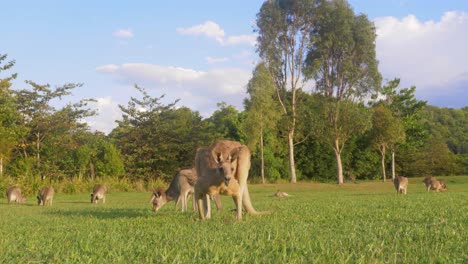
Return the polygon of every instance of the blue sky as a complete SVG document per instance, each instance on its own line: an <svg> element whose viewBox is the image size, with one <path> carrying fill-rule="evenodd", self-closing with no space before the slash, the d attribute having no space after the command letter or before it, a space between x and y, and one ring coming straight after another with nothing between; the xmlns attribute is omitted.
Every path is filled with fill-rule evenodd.
<svg viewBox="0 0 468 264"><path fill-rule="evenodd" d="M208 117L217 108L216 103L224 101L242 110L242 99L246 97L245 86L250 78L252 69L258 60L255 50L255 35L253 31L256 14L264 1L256 0L228 1L45 1L5 1L0 5L2 16L0 46L0 52L17 61L13 71L20 75L14 84L14 88L25 88L24 80L60 85L69 82L85 83L83 87L74 90L74 96L67 99L74 101L87 97L97 98L100 115L88 120L94 129L109 132L115 125L114 121L121 116L117 104L126 104L131 96L137 96L132 84L137 83L154 96L166 95L166 103L180 97L179 105L187 106ZM446 107L462 107L467 105L468 79L468 1L456 0L429 0L425 1L395 0L349 0L355 12L367 14L377 27L377 55L380 62L379 67L385 79L402 78L402 87L417 86L417 98L427 100L430 104Z"/></svg>

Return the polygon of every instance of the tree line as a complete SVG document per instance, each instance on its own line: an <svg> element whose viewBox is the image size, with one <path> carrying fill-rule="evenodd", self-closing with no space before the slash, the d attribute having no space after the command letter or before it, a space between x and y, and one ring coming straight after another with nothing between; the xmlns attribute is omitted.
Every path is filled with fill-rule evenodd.
<svg viewBox="0 0 468 264"><path fill-rule="evenodd" d="M345 0L279 0L264 2L257 15L258 53L262 60L254 69L247 87L248 98L244 99L244 109L240 111L220 101L217 109L210 117L204 118L197 111L178 105L178 101L168 104L160 102L164 95L152 97L145 88L135 85L135 95L124 105L119 105L123 116L111 133L92 132L84 119L97 114L90 108L91 98L57 108L56 102L65 98L83 84L70 83L55 87L26 80L25 89L13 90L11 86L17 75L13 73L15 61L7 59L7 54L0 54L0 176L35 178L61 181L73 179L86 180L104 177L144 182L159 180L168 181L179 169L193 166L196 148L210 144L217 139L230 139L247 144L253 152L251 178L259 182L273 182L284 179L293 183L299 180L335 181L340 184L347 180L366 179L384 179L401 175L410 176L467 174L467 107L458 110L431 106L415 97L416 87L402 88L398 78L382 83L375 52L375 27L364 14L356 14Z"/></svg>

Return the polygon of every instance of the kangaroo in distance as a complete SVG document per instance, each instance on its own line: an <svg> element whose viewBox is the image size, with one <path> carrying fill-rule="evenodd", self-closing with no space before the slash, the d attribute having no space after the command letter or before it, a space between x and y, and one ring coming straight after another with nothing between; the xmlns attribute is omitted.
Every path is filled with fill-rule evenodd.
<svg viewBox="0 0 468 264"><path fill-rule="evenodd" d="M156 212L160 209L167 203L175 200L176 202L175 206L177 207L180 202L182 204L181 208L182 212L187 212L189 194L190 195L194 193L194 186L197 179L197 175L195 169L194 168L190 169L183 169L178 172L171 182L168 188L165 190L161 188L153 192L150 202L153 204L153 211ZM214 196L213 198L215 201L218 210L221 210L221 202L219 196ZM193 199L193 211L196 207L195 199Z"/></svg>
<svg viewBox="0 0 468 264"><path fill-rule="evenodd" d="M406 195L407 194L408 178L407 178L403 176L398 176L393 180L395 188L397 192L397 194L401 193Z"/></svg>
<svg viewBox="0 0 468 264"><path fill-rule="evenodd" d="M428 176L422 181L425 185L428 193L431 190L435 190L436 192L443 191L447 190L447 186L446 186L445 182L436 179L436 178Z"/></svg>
<svg viewBox="0 0 468 264"><path fill-rule="evenodd" d="M250 162L251 154L248 147L237 142L225 140L220 140L208 147L199 148L196 154L195 163L198 179L195 185L195 198L197 202L200 220L204 220L211 217L210 206L209 196L220 194L232 196L235 203L237 212L236 217L238 221L242 220L242 210L244 207L249 214L261 214L270 212L259 212L255 210L251 202L247 184L248 175L251 163Z"/></svg>
<svg viewBox="0 0 468 264"><path fill-rule="evenodd" d="M277 192L276 192L272 195L275 197L283 198L281 197L286 197L291 196L287 193L285 192L281 192L278 188Z"/></svg>
<svg viewBox="0 0 468 264"><path fill-rule="evenodd" d="M97 204L99 199L100 201L102 198L102 202L105 203L106 197L106 195L108 191L107 187L103 185L95 185L93 189L93 193L91 195L91 203L93 203Z"/></svg>
<svg viewBox="0 0 468 264"><path fill-rule="evenodd" d="M9 205L11 203L9 202L15 201L15 203L26 203L26 198L22 195L21 190L19 187L13 186L15 187L11 187L6 191L7 201Z"/></svg>
<svg viewBox="0 0 468 264"><path fill-rule="evenodd" d="M44 206L48 204L51 206L53 201L54 193L54 188L52 187L43 187L39 192L36 198L37 198L38 202L38 205L40 205Z"/></svg>

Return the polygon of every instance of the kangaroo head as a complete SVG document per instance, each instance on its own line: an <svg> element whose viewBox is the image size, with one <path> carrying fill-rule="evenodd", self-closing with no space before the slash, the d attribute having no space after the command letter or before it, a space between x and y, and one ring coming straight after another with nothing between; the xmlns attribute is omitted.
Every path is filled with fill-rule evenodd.
<svg viewBox="0 0 468 264"><path fill-rule="evenodd" d="M39 195L35 198L37 198L38 204L39 205L43 205L43 202L40 196Z"/></svg>
<svg viewBox="0 0 468 264"><path fill-rule="evenodd" d="M150 201L153 205L153 211L156 212L165 204L167 203L166 195L164 191L160 190L156 191L153 191L153 193Z"/></svg>
<svg viewBox="0 0 468 264"><path fill-rule="evenodd" d="M237 160L239 152L239 148L235 148L230 152L226 153L218 152L214 151L213 156L216 162L218 171L223 177L224 182L226 186L228 185L230 181L234 176L236 172L237 168Z"/></svg>

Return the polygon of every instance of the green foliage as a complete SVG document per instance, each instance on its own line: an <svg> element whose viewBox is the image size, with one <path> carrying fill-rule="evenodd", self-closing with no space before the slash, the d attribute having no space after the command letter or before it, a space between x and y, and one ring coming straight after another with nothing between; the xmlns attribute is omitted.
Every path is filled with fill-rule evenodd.
<svg viewBox="0 0 468 264"><path fill-rule="evenodd" d="M213 132L217 134L219 139L220 138L228 139L236 141L240 141L241 131L240 127L239 112L234 106L228 105L224 102L222 102L217 104L220 110L216 110L212 115L207 121L212 123L213 128Z"/></svg>
<svg viewBox="0 0 468 264"><path fill-rule="evenodd" d="M153 98L143 89L137 86L136 88L141 94L143 99L131 98L127 106L119 106L123 112L123 120L118 122L118 127L113 130L109 136L111 141L118 147L123 156L127 177L133 180L143 180L147 182L153 179L161 178L168 181L173 176L175 172L184 167L192 167L197 147L208 145L216 138L223 133L227 136L237 134L238 120L237 122L238 112L232 107L223 107L212 120L204 121L198 113L184 107L178 109L174 107L177 101L171 104L165 105L159 101L164 97Z"/></svg>
<svg viewBox="0 0 468 264"><path fill-rule="evenodd" d="M355 98L360 99L380 87L381 76L378 70L378 63L376 59L375 44L376 35L373 23L364 14L356 15L346 0L339 0L335 1L319 1L316 10L317 19L312 30L306 62L305 71L308 77L313 78L316 82L316 88L318 92L326 97L333 97L338 100Z"/></svg>
<svg viewBox="0 0 468 264"><path fill-rule="evenodd" d="M62 193L56 194L52 207L37 206L31 198L26 205L7 205L3 199L0 203L0 229L2 245L9 245L0 248L0 262L5 263L55 262L60 263L126 263L131 262L154 263L198 263L202 262L217 263L395 263L463 263L468 260L466 235L468 214L466 208L468 177L443 177L449 186L449 191L441 193L427 193L421 182L422 178L411 179L407 196L397 196L392 183L372 182L362 182L337 186L333 184L277 184L264 186L256 185L249 186L254 206L260 210L273 210L271 215L253 216L247 215L241 223L236 222L232 209L234 205L230 197L222 196L224 211L213 210L213 219L204 222L196 221L198 213L174 211L173 206L167 205L156 214L152 212L148 193L120 193L111 189L104 204L91 205L89 201L89 193L66 195ZM280 199L271 196L277 189L290 193L291 197Z"/></svg>
<svg viewBox="0 0 468 264"><path fill-rule="evenodd" d="M4 175L3 174L5 164L9 161L11 154L21 135L20 126L20 116L16 108L16 103L14 95L11 89L11 81L16 78L16 74L12 74L11 76L5 77L0 76L0 176ZM0 74L4 71L8 70L14 66L15 61L11 61L2 66L2 62L7 59L7 55L0 54Z"/></svg>

